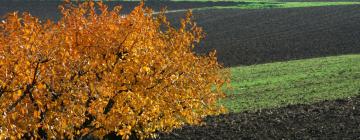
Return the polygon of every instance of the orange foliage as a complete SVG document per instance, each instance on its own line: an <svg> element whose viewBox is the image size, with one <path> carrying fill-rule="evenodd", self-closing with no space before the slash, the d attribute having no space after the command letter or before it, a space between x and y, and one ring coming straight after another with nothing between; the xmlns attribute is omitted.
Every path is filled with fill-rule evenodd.
<svg viewBox="0 0 360 140"><path fill-rule="evenodd" d="M194 44L198 43L203 36L202 30L190 19L190 11L182 21L180 29L172 28L163 13L155 17L150 9L144 7L142 3L126 16L120 16L120 5L111 10L101 2L88 1L75 5L71 3L66 3L60 6L62 17L57 23L49 21L43 23L28 13L20 15L16 12L8 15L0 25L0 139L7 138L21 138L25 136L36 138L43 137L45 132L47 138L77 138L89 134L102 137L112 131L126 139L133 133L140 139L155 136L155 132L168 132L185 124L199 124L202 118L208 115L214 115L224 112L224 109L216 104L219 99L224 96L221 87L227 79L224 75L214 53L204 56L198 56L192 52ZM95 12L100 9L100 13Z"/></svg>

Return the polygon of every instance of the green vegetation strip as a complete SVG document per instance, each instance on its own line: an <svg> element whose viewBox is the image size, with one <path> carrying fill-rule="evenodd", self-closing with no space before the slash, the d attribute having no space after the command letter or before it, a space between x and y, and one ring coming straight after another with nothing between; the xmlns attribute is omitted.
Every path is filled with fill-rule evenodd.
<svg viewBox="0 0 360 140"><path fill-rule="evenodd" d="M232 112L239 112L247 110L253 111L266 108L272 108L284 106L291 104L307 104L326 100L330 100L355 96L360 94L360 55L346 55L344 56L328 57L303 60L298 60L286 62L281 62L233 68L230 69L232 74L231 80L232 89L227 92L229 96L220 102L224 105Z"/></svg>

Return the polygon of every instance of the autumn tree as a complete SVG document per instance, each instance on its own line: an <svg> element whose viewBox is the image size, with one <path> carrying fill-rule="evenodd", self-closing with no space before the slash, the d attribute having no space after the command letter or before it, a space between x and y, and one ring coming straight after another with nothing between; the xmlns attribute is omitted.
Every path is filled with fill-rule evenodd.
<svg viewBox="0 0 360 140"><path fill-rule="evenodd" d="M120 14L121 6L117 6L110 10L101 2L86 1L77 5L67 1L59 7L63 18L56 22L49 21L43 22L28 13L20 14L16 12L8 14L0 25L0 139L9 138L22 138L26 137L51 139L56 138L79 138L85 135L91 135L101 137L109 133L114 132L126 139L133 134L142 139L155 136L156 132L168 132L185 124L195 125L200 123L202 118L208 115L214 115L224 112L224 108L217 104L218 100L224 96L222 89L224 83L227 79L213 52L208 55L199 56L193 52L193 48L203 37L203 32L191 19L191 12L187 13L185 18L181 20L179 29L172 27L166 18L164 12L156 16L152 14L152 10L144 7L142 3L126 16Z"/></svg>

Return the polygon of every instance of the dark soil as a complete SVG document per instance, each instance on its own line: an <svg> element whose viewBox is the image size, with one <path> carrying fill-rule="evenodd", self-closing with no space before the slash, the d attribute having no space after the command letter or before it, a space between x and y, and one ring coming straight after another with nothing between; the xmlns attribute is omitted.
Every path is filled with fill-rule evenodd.
<svg viewBox="0 0 360 140"><path fill-rule="evenodd" d="M341 100L327 101L309 105L290 105L282 108L261 110L254 112L233 113L212 117L208 117L205 119L206 125L202 126L187 126L181 129L176 130L169 134L161 134L159 139L207 139L211 140L218 139L220 140L225 139L287 139L350 139L348 140L360 139L360 96Z"/></svg>
<svg viewBox="0 0 360 140"><path fill-rule="evenodd" d="M254 10L217 10L195 11L195 18L199 26L203 27L207 35L205 39L195 51L199 53L205 53L215 49L218 53L218 60L226 66L248 65L278 61L319 57L355 53L360 53L360 6L355 5L353 6L312 7L306 8L276 9ZM170 17L176 18L183 14L177 13L172 13Z"/></svg>

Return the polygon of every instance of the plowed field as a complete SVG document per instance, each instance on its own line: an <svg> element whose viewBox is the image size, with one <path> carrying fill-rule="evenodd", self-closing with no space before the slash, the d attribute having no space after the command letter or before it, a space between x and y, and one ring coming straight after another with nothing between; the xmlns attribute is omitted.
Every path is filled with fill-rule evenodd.
<svg viewBox="0 0 360 140"><path fill-rule="evenodd" d="M218 51L218 59L226 66L230 66L247 65L297 59L355 53L360 53L360 11L360 6L336 6L332 7L321 7L301 8L279 9L249 10L237 10L235 9L198 11L194 12L197 23L202 26L207 34L206 39L202 42L201 47L196 48L196 52L200 53L204 53L214 49ZM171 13L171 17L179 17L179 13Z"/></svg>

